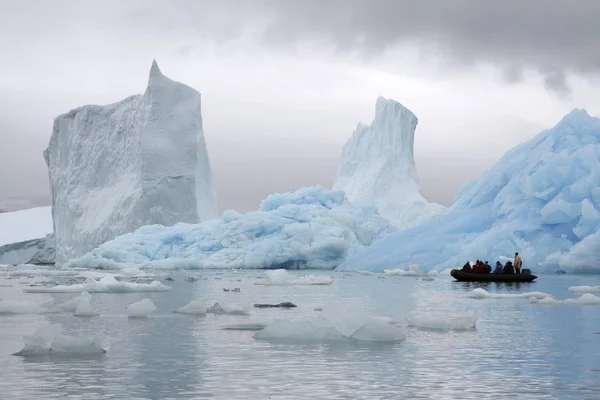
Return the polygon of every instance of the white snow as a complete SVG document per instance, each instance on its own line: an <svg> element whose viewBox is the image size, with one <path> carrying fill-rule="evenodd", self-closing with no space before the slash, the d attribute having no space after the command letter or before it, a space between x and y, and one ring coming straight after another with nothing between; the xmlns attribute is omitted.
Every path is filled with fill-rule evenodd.
<svg viewBox="0 0 600 400"><path fill-rule="evenodd" d="M180 222L195 223L218 216L209 160L203 134L200 93L185 85L171 80L162 74L154 61L151 69L147 89L144 94L129 97L120 102L104 106L89 105L71 111L56 118L50 143L44 153L48 167L52 192L52 213L56 246L56 263L62 264L71 259L83 255L105 242L145 225L158 224L169 226Z"/></svg>
<svg viewBox="0 0 600 400"><path fill-rule="evenodd" d="M23 291L27 293L77 293L85 291L92 293L117 293L140 292L158 292L171 290L169 286L164 285L158 281L154 281L148 284L122 281L117 281L114 276L108 274L98 280L91 278L87 278L85 283L81 284L48 286L32 286L24 288Z"/></svg>
<svg viewBox="0 0 600 400"><path fill-rule="evenodd" d="M329 276L302 275L298 276L283 269L279 269L277 270L273 270L265 271L264 273L266 277L265 279L254 282L255 285L275 286L280 285L284 286L289 285L329 285L333 283L333 278Z"/></svg>
<svg viewBox="0 0 600 400"><path fill-rule="evenodd" d="M156 310L156 307L150 299L146 298L145 299L132 303L127 306L128 317L133 318L144 318L150 315L154 311Z"/></svg>
<svg viewBox="0 0 600 400"><path fill-rule="evenodd" d="M322 187L316 186L298 190L292 193L272 194L261 203L259 210L243 215L234 211L226 211L219 220L213 220L194 225L181 223L170 227L155 225L145 226L132 233L121 236L100 246L81 258L70 261L66 266L83 267L121 268L130 266L171 269L190 268L306 268L331 269L337 266L343 259L386 235L391 229L387 221L377 215L373 207L351 205L345 198L343 192L335 192Z"/></svg>
<svg viewBox="0 0 600 400"><path fill-rule="evenodd" d="M379 272L400 265L418 264L429 269L459 268L468 260L480 259L487 260L493 265L504 256L512 258L515 252L519 252L523 261L523 267L538 272L600 273L600 173L600 119L589 116L586 111L576 109L564 117L556 126L517 146L505 154L494 167L484 173L480 179L463 187L448 212L418 226L388 235L365 250L346 259L337 270L368 270Z"/></svg>
<svg viewBox="0 0 600 400"><path fill-rule="evenodd" d="M88 317L100 315L97 311L92 308L90 301L91 301L91 297L88 292L83 291L80 296L79 302L74 312L74 316Z"/></svg>
<svg viewBox="0 0 600 400"><path fill-rule="evenodd" d="M51 207L39 207L12 212L0 213L0 246L3 245L24 242L30 240L43 238L47 235L53 233L53 224L52 220Z"/></svg>
<svg viewBox="0 0 600 400"><path fill-rule="evenodd" d="M381 216L391 221L394 226L401 229L415 226L432 217L446 212L446 208L438 204L428 202L421 196L414 158L414 135L418 120L412 112L395 101L379 97L376 102L375 116L370 126L359 124L352 136L343 148L337 179L332 189L344 191L350 202L361 204L374 204Z"/></svg>
<svg viewBox="0 0 600 400"><path fill-rule="evenodd" d="M25 344L22 350L14 354L20 356L77 356L101 354L106 353L109 348L109 342L107 337L102 333L98 333L93 337L82 337L65 335L61 333L61 326L52 324L38 328L33 335L25 337Z"/></svg>

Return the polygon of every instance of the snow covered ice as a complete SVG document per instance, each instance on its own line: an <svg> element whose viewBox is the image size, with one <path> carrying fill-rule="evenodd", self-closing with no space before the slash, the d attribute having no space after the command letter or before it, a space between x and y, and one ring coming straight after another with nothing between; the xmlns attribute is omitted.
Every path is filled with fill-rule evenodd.
<svg viewBox="0 0 600 400"><path fill-rule="evenodd" d="M120 268L136 265L141 267L170 268L314 268L333 269L346 257L367 246L392 231L387 221L379 216L373 206L359 206L349 203L341 191L334 191L318 186L298 190L292 193L272 194L261 203L259 210L245 214L232 211L225 212L221 218L196 224L177 224L171 227L149 225L105 243L84 256L69 262L66 266Z"/></svg>
<svg viewBox="0 0 600 400"><path fill-rule="evenodd" d="M134 95L114 104L103 106L90 105L75 109L56 118L50 143L44 153L49 172L52 195L52 213L56 246L56 263L60 264L82 255L117 236L133 231L143 225L160 224L168 226L181 222L193 223L218 217L210 164L203 134L200 93L185 85L171 80L162 74L155 61L151 68L147 90L143 95Z"/></svg>
<svg viewBox="0 0 600 400"><path fill-rule="evenodd" d="M351 203L374 204L377 208L380 215L390 220L396 228L406 228L415 226L432 217L446 212L446 208L438 204L428 202L421 196L414 158L414 135L418 120L412 112L395 101L379 97L376 102L375 116L370 126L359 124L352 136L343 148L337 179L333 187L334 190L343 190Z"/></svg>
<svg viewBox="0 0 600 400"><path fill-rule="evenodd" d="M50 263L54 262L55 252L53 234L53 225L52 220L51 207L38 207L12 212L0 213L0 264L21 264L37 262L42 263Z"/></svg>
<svg viewBox="0 0 600 400"><path fill-rule="evenodd" d="M502 257L512 257L516 250L522 256L524 267L543 272L561 270L571 273L599 273L600 269L597 259L600 251L600 120L589 116L586 111L576 109L567 115L553 128L542 132L532 139L513 148L492 168L483 174L480 179L463 187L447 214L436 217L418 226L392 234L344 262L337 270L366 270L377 271L415 263L425 270L461 267L467 260L482 259L494 262Z"/></svg>
<svg viewBox="0 0 600 400"><path fill-rule="evenodd" d="M116 280L112 274L107 274L98 280L91 278L87 278L85 283L68 285L44 286L30 286L23 289L24 293L79 293L85 291L89 293L118 293L141 292L160 292L170 290L170 287L165 285L158 281L154 281L148 284L132 282L120 281Z"/></svg>

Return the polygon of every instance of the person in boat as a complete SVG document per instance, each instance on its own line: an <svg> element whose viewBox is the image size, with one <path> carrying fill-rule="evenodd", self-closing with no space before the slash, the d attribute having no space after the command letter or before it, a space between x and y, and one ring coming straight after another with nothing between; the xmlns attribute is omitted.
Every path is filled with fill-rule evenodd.
<svg viewBox="0 0 600 400"><path fill-rule="evenodd" d="M503 274L515 274L514 267L511 261L509 259L505 265L503 269Z"/></svg>
<svg viewBox="0 0 600 400"><path fill-rule="evenodd" d="M516 274L520 274L521 272L522 261L520 256L518 252L515 253L514 264L515 272Z"/></svg>
<svg viewBox="0 0 600 400"><path fill-rule="evenodd" d="M461 271L469 273L472 272L472 268L469 261L467 261L461 270Z"/></svg>
<svg viewBox="0 0 600 400"><path fill-rule="evenodd" d="M486 274L490 274L492 271L492 269L488 262L489 261L485 261L484 268L485 266L485 272Z"/></svg>
<svg viewBox="0 0 600 400"><path fill-rule="evenodd" d="M477 273L478 275L480 268L480 260L476 260L475 264L474 264L472 269L472 273Z"/></svg>
<svg viewBox="0 0 600 400"><path fill-rule="evenodd" d="M503 272L503 267L500 261L497 261L495 268L493 272L495 274L502 274Z"/></svg>

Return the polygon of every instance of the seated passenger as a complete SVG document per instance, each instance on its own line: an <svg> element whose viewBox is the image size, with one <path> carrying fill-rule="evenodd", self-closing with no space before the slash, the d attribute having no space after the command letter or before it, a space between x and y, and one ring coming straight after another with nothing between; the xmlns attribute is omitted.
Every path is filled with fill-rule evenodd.
<svg viewBox="0 0 600 400"><path fill-rule="evenodd" d="M514 274L515 272L514 267L511 261L508 261L505 266L503 270L503 274Z"/></svg>
<svg viewBox="0 0 600 400"><path fill-rule="evenodd" d="M493 273L496 274L502 274L503 272L503 267L499 260L497 262Z"/></svg>
<svg viewBox="0 0 600 400"><path fill-rule="evenodd" d="M471 271L472 273L472 269L470 263L471 262L467 262L463 267L461 270L461 271L470 273Z"/></svg>
<svg viewBox="0 0 600 400"><path fill-rule="evenodd" d="M488 261L485 261L484 268L485 266L485 272L486 274L490 274L492 270L491 266L489 265Z"/></svg>

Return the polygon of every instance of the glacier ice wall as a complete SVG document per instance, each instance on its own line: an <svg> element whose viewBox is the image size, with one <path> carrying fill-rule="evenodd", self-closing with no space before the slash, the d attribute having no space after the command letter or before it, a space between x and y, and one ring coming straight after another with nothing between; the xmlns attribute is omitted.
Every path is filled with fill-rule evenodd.
<svg viewBox="0 0 600 400"><path fill-rule="evenodd" d="M262 202L259 210L245 214L227 210L221 218L196 224L180 223L170 227L155 225L143 226L134 232L123 235L101 245L84 256L70 261L66 266L77 267L90 267L121 268L132 265L161 268L284 268L288 269L305 268L319 268L332 269L348 256L386 235L391 229L387 221L378 216L375 207L357 206L349 203L342 192L317 186L301 189L293 193L272 194Z"/></svg>
<svg viewBox="0 0 600 400"><path fill-rule="evenodd" d="M416 227L392 234L338 266L339 270L349 269L378 271L403 265L418 264L425 270L462 266L467 260L482 259L494 262L501 256L513 257L515 250L522 255L524 266L541 272L560 270L572 273L599 272L600 244L600 120L589 116L585 110L575 109L561 120L554 128L542 132L531 140L512 149L492 168L484 173L480 179L463 187L447 214L439 216Z"/></svg>
<svg viewBox="0 0 600 400"><path fill-rule="evenodd" d="M409 110L396 101L379 97L376 102L375 116L370 126L359 124L355 131L343 149L337 179L333 186L333 190L343 190L350 201L354 203L375 204L380 215L391 221L394 226L401 229L415 226L428 219L446 212L446 207L426 201L421 194L414 159L414 135L418 122L417 117Z"/></svg>
<svg viewBox="0 0 600 400"><path fill-rule="evenodd" d="M0 264L49 264L54 262L55 251L54 246L51 207L37 207L28 209L0 214Z"/></svg>
<svg viewBox="0 0 600 400"><path fill-rule="evenodd" d="M154 60L151 68L147 90L143 95L134 95L114 104L103 106L90 105L75 109L56 118L50 143L44 153L49 173L52 196L52 210L56 247L56 262L61 263L86 253L100 244L145 225L154 224L172 225L179 222L195 223L218 216L209 160L203 134L200 93L186 85L173 81L162 74Z"/></svg>

